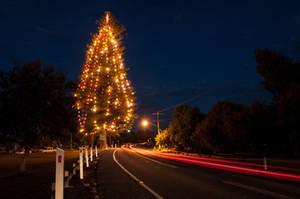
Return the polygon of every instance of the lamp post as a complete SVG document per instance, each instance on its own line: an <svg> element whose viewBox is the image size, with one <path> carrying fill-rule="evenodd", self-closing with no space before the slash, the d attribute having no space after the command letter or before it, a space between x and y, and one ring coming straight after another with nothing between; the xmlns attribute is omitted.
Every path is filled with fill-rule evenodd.
<svg viewBox="0 0 300 199"><path fill-rule="evenodd" d="M154 123L153 123L145 119L143 119L141 123L142 126L145 127L149 126L150 125L156 127L157 127L158 134L160 134L159 124L158 122L156 126ZM161 149L161 145L159 145L159 149Z"/></svg>
<svg viewBox="0 0 300 199"><path fill-rule="evenodd" d="M155 124L146 119L144 119L141 121L141 125L145 128L149 126L150 125L154 127L157 127Z"/></svg>
<svg viewBox="0 0 300 199"><path fill-rule="evenodd" d="M145 128L150 125L154 127L157 127L157 131L159 135L160 131L159 125L155 125L155 124L151 122L146 119L143 119L141 123L144 128L145 126Z"/></svg>

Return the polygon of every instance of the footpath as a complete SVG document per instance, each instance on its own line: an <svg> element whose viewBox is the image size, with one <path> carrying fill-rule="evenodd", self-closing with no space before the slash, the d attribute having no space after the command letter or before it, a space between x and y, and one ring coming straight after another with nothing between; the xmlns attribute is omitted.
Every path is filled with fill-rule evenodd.
<svg viewBox="0 0 300 199"><path fill-rule="evenodd" d="M65 188L64 193L65 199L153 199L154 197L145 189L137 183L114 162L113 157L114 148L110 148L110 149L102 151L96 159L94 159L89 168L84 167L84 179L82 180L79 179L79 175L75 175L70 182L70 188Z"/></svg>
<svg viewBox="0 0 300 199"><path fill-rule="evenodd" d="M84 166L84 170L83 175L84 173L84 179L81 180L79 175L78 173L72 177L72 178L69 182L69 187L65 187L64 190L64 199L100 199L99 194L97 190L97 166L100 160L100 156L105 152L101 151L98 156L99 157L94 157L93 161L89 163L89 167Z"/></svg>

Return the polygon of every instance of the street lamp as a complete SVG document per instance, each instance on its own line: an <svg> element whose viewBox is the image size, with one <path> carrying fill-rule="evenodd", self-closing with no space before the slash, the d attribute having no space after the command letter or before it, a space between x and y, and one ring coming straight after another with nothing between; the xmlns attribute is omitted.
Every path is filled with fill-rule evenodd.
<svg viewBox="0 0 300 199"><path fill-rule="evenodd" d="M144 127L148 127L146 126L150 125L154 127L157 127L158 134L160 134L159 123L156 124L158 125L152 124L154 123L147 121L149 120L143 119L141 123L141 125ZM161 149L161 145L159 145L159 149Z"/></svg>
<svg viewBox="0 0 300 199"><path fill-rule="evenodd" d="M157 127L158 133L159 135L160 131L160 130L158 126L151 122L146 119L143 119L141 123L142 126L145 127L149 126L150 125L154 127Z"/></svg>
<svg viewBox="0 0 300 199"><path fill-rule="evenodd" d="M150 124L149 123L148 121L144 119L142 122L142 126L146 127Z"/></svg>
<svg viewBox="0 0 300 199"><path fill-rule="evenodd" d="M146 119L144 119L141 121L141 125L144 127L148 127L150 125L154 127L156 127L156 125L148 120Z"/></svg>

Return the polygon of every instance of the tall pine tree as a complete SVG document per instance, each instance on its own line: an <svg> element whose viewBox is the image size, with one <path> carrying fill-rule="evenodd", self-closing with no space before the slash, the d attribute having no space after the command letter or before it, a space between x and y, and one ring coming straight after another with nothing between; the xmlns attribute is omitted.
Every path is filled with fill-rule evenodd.
<svg viewBox="0 0 300 199"><path fill-rule="evenodd" d="M86 53L85 61L82 68L82 73L80 77L80 81L76 93L74 94L77 99L76 105L78 111L79 131L85 135L92 135L97 134L112 135L131 128L136 117L133 112L135 108L134 97L135 92L134 92L130 82L125 75L127 70L124 66L124 61L123 57L124 47L121 46L122 42L122 34L125 30L109 12L105 12L105 15L101 18L98 33L92 36L92 41L88 46Z"/></svg>

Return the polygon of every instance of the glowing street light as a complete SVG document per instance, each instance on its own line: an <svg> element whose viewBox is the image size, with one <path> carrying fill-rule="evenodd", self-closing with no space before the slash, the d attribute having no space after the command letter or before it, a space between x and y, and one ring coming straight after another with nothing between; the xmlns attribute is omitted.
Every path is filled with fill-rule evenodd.
<svg viewBox="0 0 300 199"><path fill-rule="evenodd" d="M144 119L141 121L141 125L144 127L148 127L149 125L155 127L156 127L156 125L150 121L146 119Z"/></svg>
<svg viewBox="0 0 300 199"><path fill-rule="evenodd" d="M146 120L143 120L142 122L142 126L147 127L149 124L150 123Z"/></svg>

